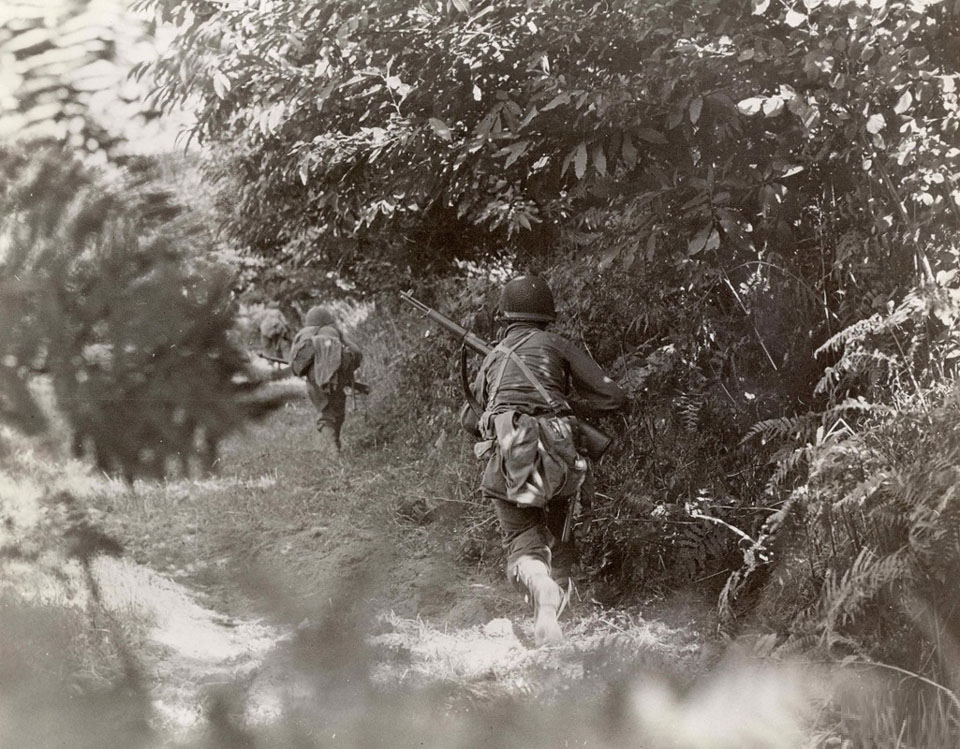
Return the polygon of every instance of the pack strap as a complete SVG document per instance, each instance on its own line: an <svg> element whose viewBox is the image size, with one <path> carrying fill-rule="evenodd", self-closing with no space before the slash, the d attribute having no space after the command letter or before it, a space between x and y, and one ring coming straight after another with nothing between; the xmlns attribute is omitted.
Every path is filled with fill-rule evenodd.
<svg viewBox="0 0 960 749"><path fill-rule="evenodd" d="M545 388L539 380L517 354L512 350L508 353L508 357L513 360L523 374L535 388L551 410L556 414L566 409L564 404L556 400Z"/></svg>
<svg viewBox="0 0 960 749"><path fill-rule="evenodd" d="M531 331L512 346L506 346L501 342L496 348L506 353L502 360L492 388L487 398L488 403L493 401L499 391L505 372L508 361L513 360L520 363L522 369L523 365L516 353L515 350L525 343L533 336L536 331ZM534 383L538 389L542 387L538 383ZM542 394L546 391L541 391Z"/></svg>

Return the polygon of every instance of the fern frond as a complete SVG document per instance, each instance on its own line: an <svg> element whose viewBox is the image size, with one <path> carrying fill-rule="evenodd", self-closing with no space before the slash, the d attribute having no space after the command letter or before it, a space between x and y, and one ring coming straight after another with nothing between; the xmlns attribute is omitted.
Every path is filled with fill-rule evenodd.
<svg viewBox="0 0 960 749"><path fill-rule="evenodd" d="M781 417L764 420L753 425L747 432L740 442L742 444L759 435L763 444L776 439L792 438L800 441L808 439L812 435L815 428L817 414L808 411L806 414L790 417Z"/></svg>
<svg viewBox="0 0 960 749"><path fill-rule="evenodd" d="M882 324L883 318L878 312L868 318L859 321L845 328L832 336L814 351L815 356L820 356L829 353L837 352L852 342L864 340L867 335L878 330Z"/></svg>
<svg viewBox="0 0 960 749"><path fill-rule="evenodd" d="M785 479L795 470L805 463L809 463L810 456L813 454L813 447L809 444L799 448L795 449L787 456L779 462L773 474L766 484L765 491L771 494L775 493L778 488L781 487Z"/></svg>
<svg viewBox="0 0 960 749"><path fill-rule="evenodd" d="M893 372L899 369L902 363L894 357L881 351L857 349L852 351L845 352L842 358L832 367L825 368L823 375L814 388L814 394L833 394L843 379L869 373L876 370L870 368L872 364L882 363L888 365Z"/></svg>
<svg viewBox="0 0 960 749"><path fill-rule="evenodd" d="M675 399L675 403L679 411L679 416L684 429L687 433L692 433L697 431L699 425L701 412L705 403L705 394L701 391L694 391L687 393L682 393Z"/></svg>
<svg viewBox="0 0 960 749"><path fill-rule="evenodd" d="M830 573L825 580L821 597L821 620L824 633L832 633L859 617L881 589L900 582L909 568L901 550L880 559L870 547L863 547L840 578Z"/></svg>
<svg viewBox="0 0 960 749"><path fill-rule="evenodd" d="M845 509L862 506L883 486L888 482L889 476L886 472L881 471L856 484L853 489L844 494L834 505L839 509Z"/></svg>

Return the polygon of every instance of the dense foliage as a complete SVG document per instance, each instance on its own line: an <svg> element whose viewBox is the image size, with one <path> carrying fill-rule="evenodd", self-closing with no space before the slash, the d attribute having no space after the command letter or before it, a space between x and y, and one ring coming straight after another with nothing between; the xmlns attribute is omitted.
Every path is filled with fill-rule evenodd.
<svg viewBox="0 0 960 749"><path fill-rule="evenodd" d="M195 453L210 465L218 439L240 422L233 377L244 369L244 359L227 337L232 323L231 275L202 260L187 261L191 249L203 243L201 228L156 185L156 166L149 160L131 163L128 171L109 173L94 171L57 146L0 149L0 237L4 325L0 330L4 415L20 428L36 428L40 416L26 385L36 369L50 374L59 407L74 430L76 451L92 450L99 468L131 477L138 474L162 476L173 456L186 466Z"/></svg>
<svg viewBox="0 0 960 749"><path fill-rule="evenodd" d="M110 151L123 146L124 132L132 125L127 119L139 119L140 128L148 115L138 101L138 88L127 81L123 64L117 64L119 58L141 59L151 50L152 40L142 20L130 14L121 0L82 0L38 3L27 0L7 0L0 9L0 140L53 138L80 152Z"/></svg>
<svg viewBox="0 0 960 749"><path fill-rule="evenodd" d="M583 247L603 249L605 263L630 268L669 254L677 264L692 256L705 271L743 276L769 262L812 282L832 271L835 278L809 283L813 298L864 281L862 259L884 257L884 269L897 279L930 268L931 245L957 217L957 187L950 178L957 165L957 15L944 3L808 1L797 8L715 1L691 16L685 3L491 3L351 2L218 5L198 1L158 3L161 16L182 25L181 44L154 68L162 82L156 97L164 105L200 95L199 137L227 145L235 191L229 226L244 245L297 268L339 269L373 283L371 261L419 271L473 253L551 248L562 235Z"/></svg>

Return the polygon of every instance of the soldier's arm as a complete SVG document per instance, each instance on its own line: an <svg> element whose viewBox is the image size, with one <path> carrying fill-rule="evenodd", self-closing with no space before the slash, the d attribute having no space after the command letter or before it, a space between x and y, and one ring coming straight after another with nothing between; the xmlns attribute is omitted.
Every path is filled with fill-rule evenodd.
<svg viewBox="0 0 960 749"><path fill-rule="evenodd" d="M575 411L583 410L592 411L613 411L622 407L626 402L626 394L602 369L591 357L569 341L558 337L564 357L568 363L575 395L571 400L571 405Z"/></svg>
<svg viewBox="0 0 960 749"><path fill-rule="evenodd" d="M357 354L358 366L362 363L362 351L355 339L341 328L339 330L342 342L353 350Z"/></svg>
<svg viewBox="0 0 960 749"><path fill-rule="evenodd" d="M475 413L470 403L465 402L461 408L459 414L459 420L462 428L467 432L475 437L480 437L480 433L478 424L479 414ZM484 388L485 378L483 369L481 368L470 387L472 393L477 402L482 408L484 404Z"/></svg>

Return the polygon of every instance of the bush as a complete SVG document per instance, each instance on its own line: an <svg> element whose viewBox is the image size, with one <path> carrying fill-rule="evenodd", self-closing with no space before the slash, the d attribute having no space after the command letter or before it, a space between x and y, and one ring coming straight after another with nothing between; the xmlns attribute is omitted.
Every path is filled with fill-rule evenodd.
<svg viewBox="0 0 960 749"><path fill-rule="evenodd" d="M745 566L728 582L723 601L730 614L750 603L752 618L778 630L788 644L815 644L828 654L868 662L880 660L928 681L914 681L916 705L903 707L911 717L903 729L908 738L932 729L922 721L924 715L948 719L955 730L959 717L944 690L955 689L960 620L953 593L960 570L960 506L955 488L960 484L960 395L955 380L960 352L956 322L960 313L960 290L933 286L913 290L899 305L845 329L822 347L822 352L843 351L818 385L828 398L826 409L793 418L764 421L750 431L755 438L788 441L775 456L777 467L768 486L771 496L779 497L780 509L768 522L759 543L748 550ZM931 711L911 709L923 704L938 706ZM946 685L943 690L930 690L930 685Z"/></svg>
<svg viewBox="0 0 960 749"><path fill-rule="evenodd" d="M7 248L1 261L3 317L13 323L0 329L4 411L9 421L22 427L38 423L25 383L36 370L50 373L59 406L73 429L75 451L91 450L100 469L125 475L162 476L174 458L186 467L195 455L208 467L213 464L217 440L241 422L234 378L244 370L244 356L226 338L233 323L230 275L223 268L190 256L204 240L198 224L157 185L150 161L134 162L126 172L97 172L55 146L0 151L4 187L0 195L0 242Z"/></svg>

